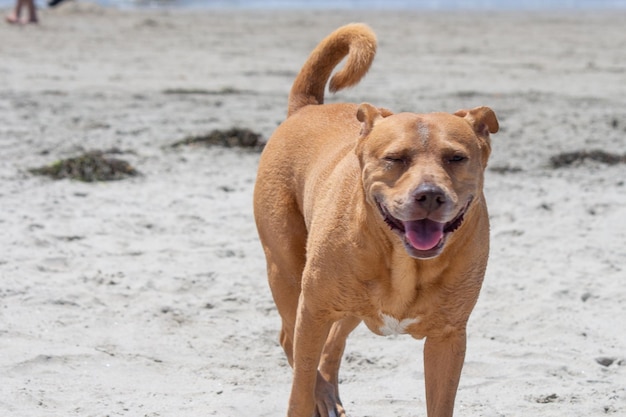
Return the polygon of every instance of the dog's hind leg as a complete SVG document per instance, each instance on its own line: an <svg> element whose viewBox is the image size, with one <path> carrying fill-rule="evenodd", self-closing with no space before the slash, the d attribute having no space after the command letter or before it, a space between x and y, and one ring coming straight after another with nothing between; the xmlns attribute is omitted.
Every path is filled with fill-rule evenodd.
<svg viewBox="0 0 626 417"><path fill-rule="evenodd" d="M266 257L268 279L274 300L282 320L282 326L280 334L280 342L286 354L289 363L293 368L293 351L294 331L301 288L302 274L306 259L305 249L307 233L304 222L300 214L288 211L281 216L273 216L269 221L259 225L259 231Z"/></svg>

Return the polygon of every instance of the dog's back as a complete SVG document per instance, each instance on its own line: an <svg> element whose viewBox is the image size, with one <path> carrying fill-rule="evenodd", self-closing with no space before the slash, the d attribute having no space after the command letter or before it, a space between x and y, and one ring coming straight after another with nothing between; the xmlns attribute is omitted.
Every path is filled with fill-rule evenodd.
<svg viewBox="0 0 626 417"><path fill-rule="evenodd" d="M336 159L353 149L361 125L356 117L358 106L351 103L322 105L327 82L332 93L357 84L369 70L375 55L377 46L376 36L370 28L363 24L356 23L341 27L324 39L311 53L294 81L289 97L288 117L276 130L268 142L261 157L255 191L255 211L257 218L267 212L276 210L280 203L289 208L295 204L302 213L302 191L306 189L302 183L309 175L309 161L315 160L317 169L324 173L324 165L331 167ZM331 77L332 71L347 55L347 59L343 68ZM319 158L327 159L326 163ZM298 163L292 164L295 159Z"/></svg>

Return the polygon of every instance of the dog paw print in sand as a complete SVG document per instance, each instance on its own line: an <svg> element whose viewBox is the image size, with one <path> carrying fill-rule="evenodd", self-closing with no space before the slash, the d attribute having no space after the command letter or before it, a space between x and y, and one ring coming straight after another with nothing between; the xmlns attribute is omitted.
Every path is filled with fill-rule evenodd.
<svg viewBox="0 0 626 417"><path fill-rule="evenodd" d="M188 136L170 145L173 149L183 146L219 146L231 148L243 148L258 151L262 150L264 145L261 134L252 131L248 129L238 128L233 128L226 130L214 130L207 134L193 135Z"/></svg>
<svg viewBox="0 0 626 417"><path fill-rule="evenodd" d="M111 155L124 153L118 150L103 151L97 150L87 152L79 156L60 160L50 165L31 169L28 171L34 174L48 176L54 179L63 179L67 178L84 182L113 181L120 180L129 177L140 175L138 171L127 162Z"/></svg>

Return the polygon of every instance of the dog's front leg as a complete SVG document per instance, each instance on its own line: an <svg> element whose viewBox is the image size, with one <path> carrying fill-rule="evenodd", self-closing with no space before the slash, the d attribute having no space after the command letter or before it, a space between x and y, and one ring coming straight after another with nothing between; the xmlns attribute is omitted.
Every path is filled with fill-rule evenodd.
<svg viewBox="0 0 626 417"><path fill-rule="evenodd" d="M424 361L426 394L428 417L452 417L455 398L464 361L466 346L466 335L465 330L459 330L441 337L427 337L424 348Z"/></svg>
<svg viewBox="0 0 626 417"><path fill-rule="evenodd" d="M289 404L288 417L311 417L315 415L316 409L316 383L318 376L318 367L323 347L331 327L332 323L325 315L307 306L301 293L298 308L294 338L294 346L293 381Z"/></svg>

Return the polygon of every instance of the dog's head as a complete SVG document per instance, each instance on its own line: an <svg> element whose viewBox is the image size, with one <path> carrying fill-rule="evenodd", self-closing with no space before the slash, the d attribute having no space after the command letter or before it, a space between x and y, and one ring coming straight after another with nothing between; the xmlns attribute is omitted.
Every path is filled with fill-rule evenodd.
<svg viewBox="0 0 626 417"><path fill-rule="evenodd" d="M361 137L356 149L362 172L362 181L367 199L387 224L401 239L409 255L415 258L424 259L436 257L443 251L448 237L462 225L466 214L472 207L472 203L482 196L483 175L490 152L489 134L498 132L498 121L493 111L486 107L458 111L454 114L441 113L423 114L403 113L397 114L363 103L358 110L357 117L361 124Z"/></svg>

